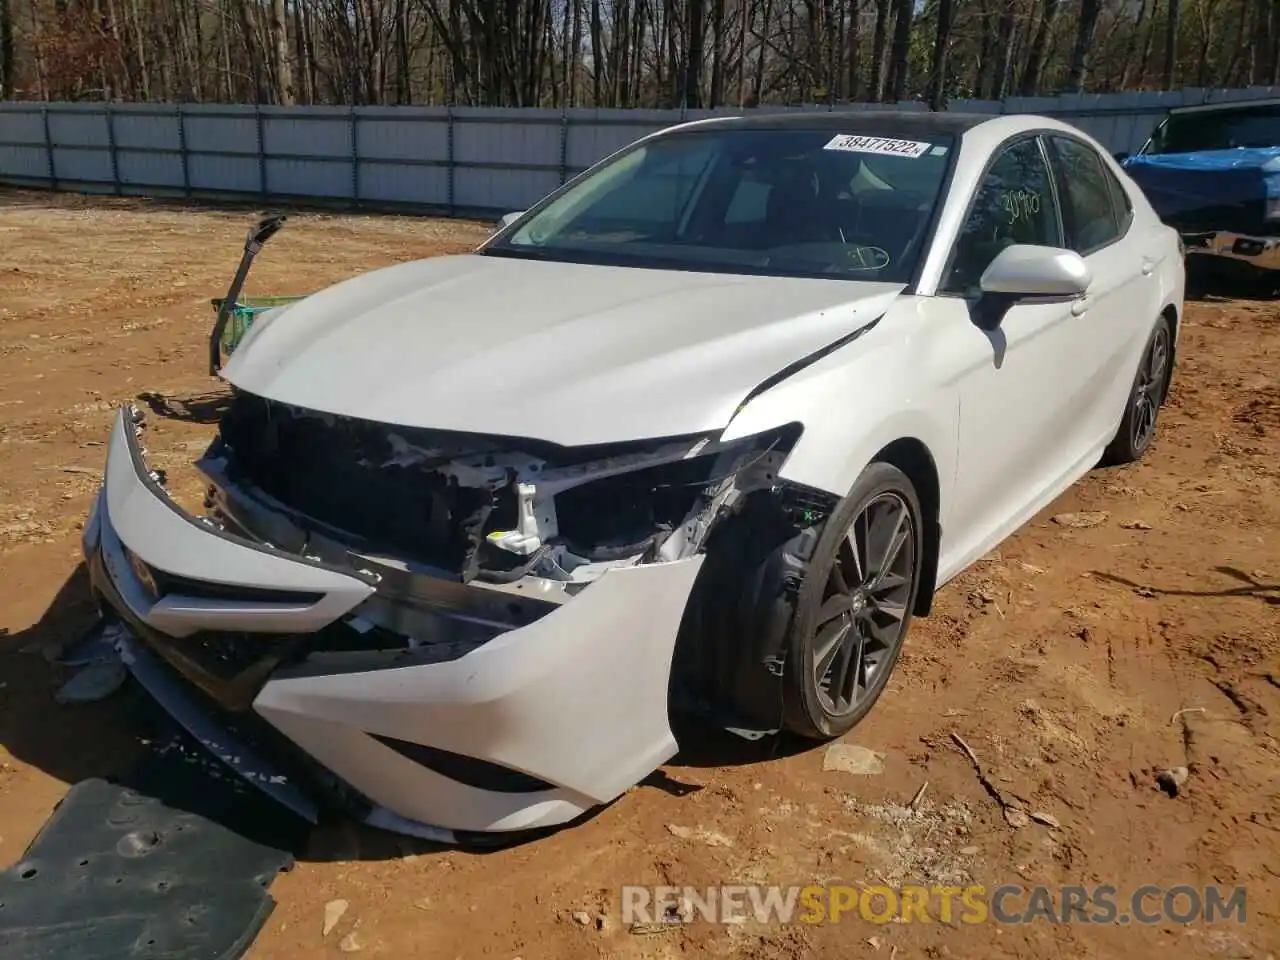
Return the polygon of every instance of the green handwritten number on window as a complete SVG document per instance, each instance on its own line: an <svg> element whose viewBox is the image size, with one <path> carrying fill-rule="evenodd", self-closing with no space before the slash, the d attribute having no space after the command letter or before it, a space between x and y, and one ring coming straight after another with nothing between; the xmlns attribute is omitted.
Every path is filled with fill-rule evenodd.
<svg viewBox="0 0 1280 960"><path fill-rule="evenodd" d="M1040 212L1041 202L1039 194L1033 191L1018 190L1006 193L1001 197L999 205L1007 217L1006 223L1010 225L1028 221Z"/></svg>

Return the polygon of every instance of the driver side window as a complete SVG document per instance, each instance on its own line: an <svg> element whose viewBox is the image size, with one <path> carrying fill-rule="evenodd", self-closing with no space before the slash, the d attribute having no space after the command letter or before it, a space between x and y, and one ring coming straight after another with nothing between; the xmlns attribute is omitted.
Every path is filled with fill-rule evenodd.
<svg viewBox="0 0 1280 960"><path fill-rule="evenodd" d="M967 219L956 241L940 292L968 296L978 293L980 277L991 262L1005 247L1016 244L1029 244L1062 247L1061 221L1051 184L1051 174L1037 137L1010 144L995 159L980 184Z"/></svg>

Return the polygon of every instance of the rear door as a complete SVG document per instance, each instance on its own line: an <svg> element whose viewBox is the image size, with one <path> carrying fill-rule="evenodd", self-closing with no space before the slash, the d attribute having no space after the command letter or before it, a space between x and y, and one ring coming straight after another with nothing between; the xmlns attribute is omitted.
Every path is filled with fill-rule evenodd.
<svg viewBox="0 0 1280 960"><path fill-rule="evenodd" d="M1090 346L1079 355L1079 417L1072 427L1081 432L1077 440L1086 447L1108 441L1116 429L1141 351L1159 309L1160 283L1156 269L1163 254L1164 240L1157 232L1146 233L1135 225L1133 210L1124 189L1095 148L1086 142L1064 133L1046 136L1055 169L1058 191L1061 196L1066 245L1084 257L1094 276L1087 296L1076 307L1075 327Z"/></svg>

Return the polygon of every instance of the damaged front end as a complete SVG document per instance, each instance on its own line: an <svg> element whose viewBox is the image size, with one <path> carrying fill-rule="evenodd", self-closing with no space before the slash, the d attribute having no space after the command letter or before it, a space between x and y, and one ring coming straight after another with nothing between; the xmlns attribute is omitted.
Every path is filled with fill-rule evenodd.
<svg viewBox="0 0 1280 960"><path fill-rule="evenodd" d="M276 514L275 536L287 517L291 535L286 548L301 552L337 543L379 573L408 564L432 579L518 590L524 595L558 604L615 567L679 560L699 553L715 520L749 492L773 487L776 471L799 432L790 428L726 445L704 435L625 445L567 449L537 442L398 428L287 407L240 392L224 417L220 437L198 465L210 480L214 514L258 534L264 511Z"/></svg>
<svg viewBox="0 0 1280 960"><path fill-rule="evenodd" d="M395 427L291 407L242 391L235 394L215 441L197 465L209 480L205 517L191 518L173 504L142 460L131 411L122 413L110 446L106 481L84 543L96 589L129 629L127 660L144 685L209 746L209 716L221 717L224 730L261 732L263 757L289 747L287 774L261 768L249 779L278 786L308 777L358 806L366 822L411 833L512 831L558 824L614 798L676 752L668 718L669 694L687 665L692 695L705 698L732 674L761 689L753 700L768 707L771 650L758 650L723 674L733 640L723 633L743 612L721 610L745 559L772 552L778 569L765 594L780 595L802 567L803 542L825 517L827 499L779 485L776 472L800 434L794 425L728 444L706 435L573 449L535 441ZM709 647L685 638L704 629L719 638Z"/></svg>

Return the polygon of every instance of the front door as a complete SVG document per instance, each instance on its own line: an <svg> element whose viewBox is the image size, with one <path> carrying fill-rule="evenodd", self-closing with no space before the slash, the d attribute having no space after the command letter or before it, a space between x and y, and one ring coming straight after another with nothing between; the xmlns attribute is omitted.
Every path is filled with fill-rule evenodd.
<svg viewBox="0 0 1280 960"><path fill-rule="evenodd" d="M1030 136L1006 145L993 161L978 189L939 288L936 350L945 350L958 377L959 414L957 471L952 502L943 521L946 543L939 577L943 580L987 551L1019 527L1059 489L1083 455L1077 423L1082 355L1081 325L1088 301L1018 303L1010 307L995 330L983 330L973 322L981 275L999 251L1012 244L1064 246L1062 217L1046 148L1039 137Z"/></svg>

